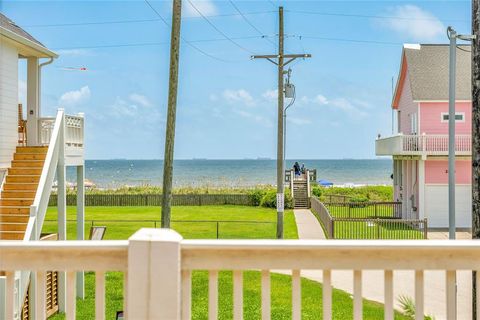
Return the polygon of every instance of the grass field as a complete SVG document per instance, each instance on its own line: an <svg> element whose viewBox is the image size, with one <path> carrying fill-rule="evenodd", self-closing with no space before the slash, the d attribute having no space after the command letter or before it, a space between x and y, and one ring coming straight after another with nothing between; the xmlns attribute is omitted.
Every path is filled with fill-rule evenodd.
<svg viewBox="0 0 480 320"><path fill-rule="evenodd" d="M230 206L173 207L172 220L231 220L254 221L275 221L277 210L265 208ZM107 220L158 220L160 209L153 207L86 207L86 219ZM271 291L272 295L272 319L291 319L291 276L272 273ZM244 276L244 319L260 319L261 308L260 273L256 271L245 271ZM302 319L320 319L322 312L322 288L320 283L302 278ZM206 271L195 271L192 278L192 319L207 319L208 312L208 275ZM123 274L119 272L107 272L106 277L106 305L107 319L111 320L115 319L115 311L123 309ZM221 226L220 238L275 238L275 224L255 228L248 224L233 224ZM219 278L219 310L219 319L232 319L232 291L232 273L228 271L221 271ZM91 272L86 272L86 300L77 299L77 319L87 320L94 319L95 275ZM333 289L333 319L352 319L353 304L351 295L345 291ZM100 224L108 226L106 239L126 239L140 227L151 227L153 224L108 222ZM215 231L211 224L203 223L172 226L186 238L215 238ZM364 319L383 319L383 305L365 299L364 304ZM298 238L293 212L291 210L286 212L285 221L285 237L292 239ZM75 223L68 222L68 239L75 239ZM47 219L56 219L56 208L49 208ZM55 223L48 223L43 232L54 232L56 228ZM68 219L75 220L75 207L68 207ZM49 319L58 320L65 320L65 314L58 314ZM409 319L396 312L395 319Z"/></svg>
<svg viewBox="0 0 480 320"><path fill-rule="evenodd" d="M254 239L262 239L275 238L276 230L276 210L268 208L244 206L180 206L172 208L172 222L172 228L188 239L215 239L217 234L217 221L243 221L241 222L222 222L218 223L219 231L219 238L227 239L232 238L239 239L243 238ZM149 206L147 207L85 207L85 214L86 224L85 229L87 238L92 220L97 225L107 226L105 239L128 239L134 232L143 227L153 228L155 219L160 227L160 216L161 208ZM284 226L285 239L298 239L297 230L292 210L286 210ZM67 237L72 240L76 238L76 221L69 221L67 225ZM42 232L56 232L57 226L55 221L46 221ZM56 208L50 207L47 212L46 220L56 220ZM67 220L76 220L75 207L67 207ZM180 222L180 221L200 220L203 222ZM256 220L263 223L251 223ZM127 220L138 220L133 222Z"/></svg>

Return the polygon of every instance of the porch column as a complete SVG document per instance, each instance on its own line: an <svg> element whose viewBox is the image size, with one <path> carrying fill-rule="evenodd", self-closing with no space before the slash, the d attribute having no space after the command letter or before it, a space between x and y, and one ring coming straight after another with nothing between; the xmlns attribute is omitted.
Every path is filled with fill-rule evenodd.
<svg viewBox="0 0 480 320"><path fill-rule="evenodd" d="M425 160L421 159L418 163L419 168L418 169L418 201L418 218L420 219L424 219L425 217Z"/></svg>
<svg viewBox="0 0 480 320"><path fill-rule="evenodd" d="M408 165L407 164L407 160L402 160L402 186L402 218L406 219L408 214L408 173L407 169Z"/></svg>
<svg viewBox="0 0 480 320"><path fill-rule="evenodd" d="M77 167L77 240L85 240L85 228L84 230L85 222L85 212L84 208L85 200L85 192L84 187L85 169L84 164ZM77 297L83 299L85 298L84 279L84 271L78 271L77 274Z"/></svg>
<svg viewBox="0 0 480 320"><path fill-rule="evenodd" d="M40 116L40 107L39 76L39 59L36 57L29 57L27 60L27 146L33 146L38 145L38 122L37 120Z"/></svg>
<svg viewBox="0 0 480 320"><path fill-rule="evenodd" d="M57 170L57 198L58 240L67 240L66 211L67 207L66 200L66 176L65 153L65 118L63 117L61 124L59 143L59 150ZM66 272L59 272L58 277L58 303L60 312L66 312Z"/></svg>

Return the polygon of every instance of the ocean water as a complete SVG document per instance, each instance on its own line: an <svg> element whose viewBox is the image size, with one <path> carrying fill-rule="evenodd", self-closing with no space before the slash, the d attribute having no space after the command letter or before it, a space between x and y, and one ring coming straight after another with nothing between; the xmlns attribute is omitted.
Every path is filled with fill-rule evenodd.
<svg viewBox="0 0 480 320"><path fill-rule="evenodd" d="M175 160L173 182L175 187L249 187L257 185L276 184L276 160ZM86 160L86 179L91 180L98 188L114 188L122 186L151 185L162 185L163 161L159 160ZM297 160L300 164L304 163L307 168L317 168L317 179L326 179L337 185L352 184L363 184L376 185L381 184L391 185L392 161L388 159L364 160ZM67 168L67 180L75 183L75 168ZM295 160L287 160L286 167L292 167Z"/></svg>

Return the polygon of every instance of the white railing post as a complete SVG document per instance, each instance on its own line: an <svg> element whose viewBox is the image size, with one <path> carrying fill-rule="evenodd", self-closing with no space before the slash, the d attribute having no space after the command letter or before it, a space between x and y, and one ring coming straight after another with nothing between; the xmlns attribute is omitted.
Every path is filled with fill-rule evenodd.
<svg viewBox="0 0 480 320"><path fill-rule="evenodd" d="M58 240L67 240L66 211L66 177L65 154L65 116L63 113L60 127L58 141L58 146L59 150L58 154L57 173L57 206L58 228ZM58 299L59 309L61 312L65 312L67 307L66 302L66 294L67 290L66 285L66 272L58 272ZM63 111L61 108L59 112Z"/></svg>
<svg viewBox="0 0 480 320"><path fill-rule="evenodd" d="M182 237L174 231L169 229L144 229L138 231L129 238L128 259L127 311L127 319L180 319L181 307L181 246Z"/></svg>

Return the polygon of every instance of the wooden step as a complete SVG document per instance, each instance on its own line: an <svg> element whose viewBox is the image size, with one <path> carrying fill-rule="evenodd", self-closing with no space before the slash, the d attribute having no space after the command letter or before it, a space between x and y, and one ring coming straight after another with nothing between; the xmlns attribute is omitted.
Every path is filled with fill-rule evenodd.
<svg viewBox="0 0 480 320"><path fill-rule="evenodd" d="M7 190L30 191L36 191L38 187L38 183L5 183L3 187L3 190Z"/></svg>
<svg viewBox="0 0 480 320"><path fill-rule="evenodd" d="M15 153L14 156L14 160L45 160L46 156L46 154L40 153Z"/></svg>
<svg viewBox="0 0 480 320"><path fill-rule="evenodd" d="M34 199L32 198L12 198L10 199L0 199L0 206L29 206L33 203Z"/></svg>
<svg viewBox="0 0 480 320"><path fill-rule="evenodd" d="M46 154L48 150L48 146L17 146L16 151L16 153L20 153L37 154Z"/></svg>
<svg viewBox="0 0 480 320"><path fill-rule="evenodd" d="M40 175L7 175L6 178L6 183L38 183L40 178Z"/></svg>
<svg viewBox="0 0 480 320"><path fill-rule="evenodd" d="M3 192L2 190L1 196L0 198L4 199L11 198L34 198L36 193L36 191L32 190L28 191L18 190L4 190Z"/></svg>
<svg viewBox="0 0 480 320"><path fill-rule="evenodd" d="M0 206L0 214L25 214L29 215L30 211L30 207L28 206Z"/></svg>
<svg viewBox="0 0 480 320"><path fill-rule="evenodd" d="M12 168L24 167L25 168L26 167L43 168L44 162L44 160L13 160L12 163Z"/></svg>
<svg viewBox="0 0 480 320"><path fill-rule="evenodd" d="M27 227L27 223L8 222L3 222L1 223L0 224L0 232L9 231L21 231L25 232Z"/></svg>
<svg viewBox="0 0 480 320"><path fill-rule="evenodd" d="M27 214L0 214L0 224L3 223L28 223L30 216Z"/></svg>
<svg viewBox="0 0 480 320"><path fill-rule="evenodd" d="M0 231L0 240L23 240L25 232L19 231L3 231L5 232Z"/></svg>
<svg viewBox="0 0 480 320"><path fill-rule="evenodd" d="M23 168L18 167L16 168L9 168L8 171L8 175L41 175L42 171L42 168L33 168L29 167Z"/></svg>

